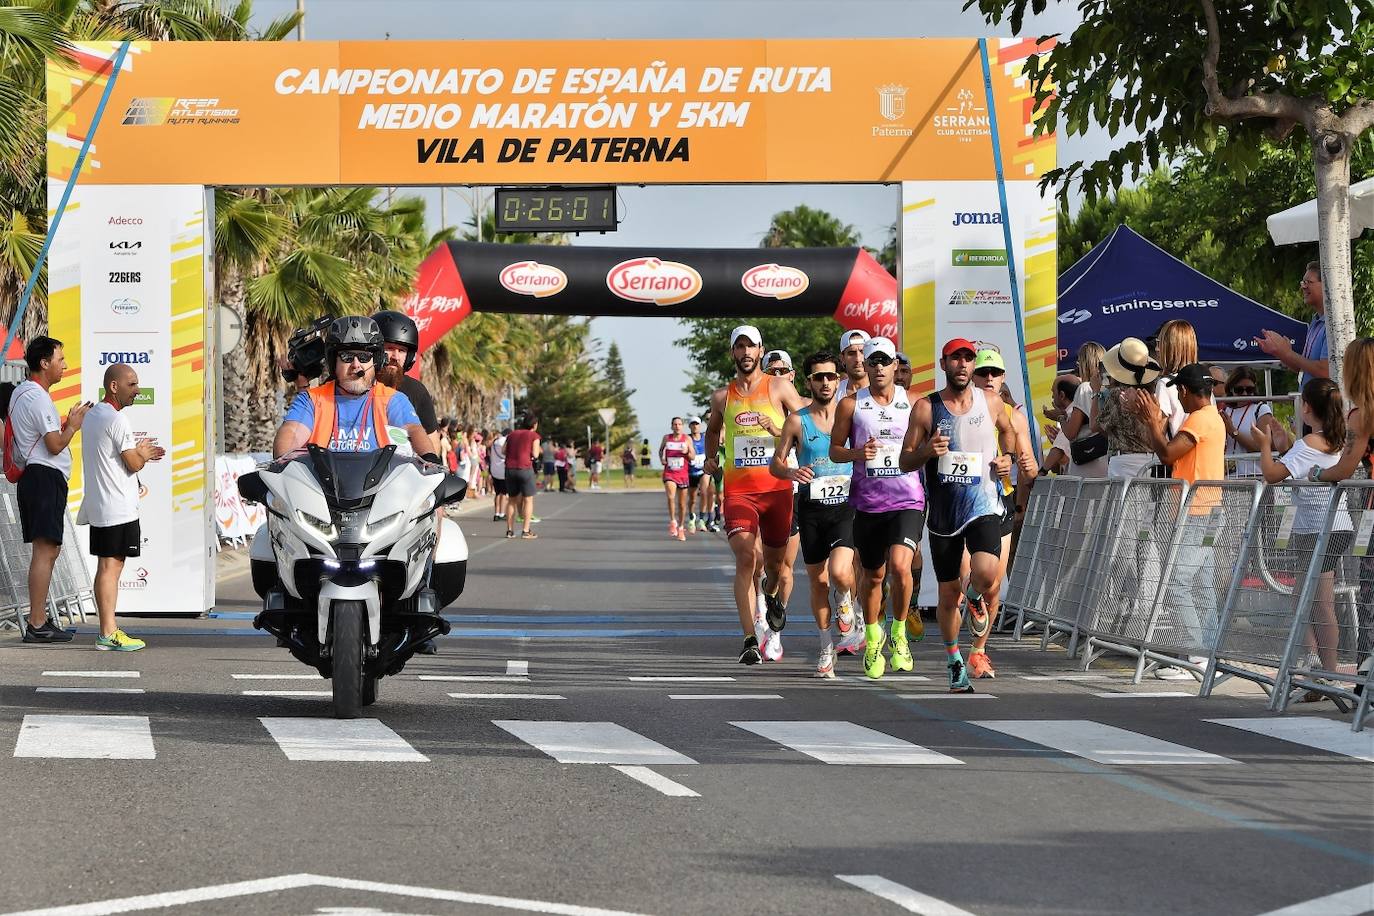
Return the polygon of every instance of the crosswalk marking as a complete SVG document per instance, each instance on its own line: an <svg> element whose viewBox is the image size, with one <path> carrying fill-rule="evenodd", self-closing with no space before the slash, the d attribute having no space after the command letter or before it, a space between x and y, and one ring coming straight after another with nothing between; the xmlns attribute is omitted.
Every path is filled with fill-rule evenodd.
<svg viewBox="0 0 1374 916"><path fill-rule="evenodd" d="M724 700L780 700L784 698L780 695L774 694L669 694L669 700L679 701Z"/></svg>
<svg viewBox="0 0 1374 916"><path fill-rule="evenodd" d="M248 697L304 698L326 698L332 696L332 691L326 690L243 690L240 695Z"/></svg>
<svg viewBox="0 0 1374 916"><path fill-rule="evenodd" d="M323 676L316 673L290 673L272 674L250 673L235 673L230 676L236 680L324 680Z"/></svg>
<svg viewBox="0 0 1374 916"><path fill-rule="evenodd" d="M1121 698L1169 698L1196 697L1198 694L1181 691L1138 691L1134 692L1116 691L1108 692L1092 692L1092 696L1100 698L1112 699Z"/></svg>
<svg viewBox="0 0 1374 916"><path fill-rule="evenodd" d="M1112 680L1111 676L1103 674L1068 674L1064 675L1019 675L1019 679L1030 681L1087 681Z"/></svg>
<svg viewBox="0 0 1374 916"><path fill-rule="evenodd" d="M786 746L828 764L898 765L963 764L960 760L886 734L847 721L736 721L729 724Z"/></svg>
<svg viewBox="0 0 1374 916"><path fill-rule="evenodd" d="M13 755L19 758L115 759L156 759L156 754L152 739L149 718L144 716L66 715L25 715Z"/></svg>
<svg viewBox="0 0 1374 916"><path fill-rule="evenodd" d="M956 699L960 701L978 699L997 699L996 695L981 693L910 693L906 694L899 694L899 698L920 701L935 699Z"/></svg>
<svg viewBox="0 0 1374 916"><path fill-rule="evenodd" d="M550 694L491 693L469 692L447 693L448 697L456 699L481 700L565 700L566 696Z"/></svg>
<svg viewBox="0 0 1374 916"><path fill-rule="evenodd" d="M41 686L36 688L37 693L91 694L142 694L146 692L141 688L91 687L53 687Z"/></svg>
<svg viewBox="0 0 1374 916"><path fill-rule="evenodd" d="M699 793L644 766L613 765L612 768L670 797L700 797Z"/></svg>
<svg viewBox="0 0 1374 916"><path fill-rule="evenodd" d="M836 878L888 901L910 912L926 916L974 916L967 911L877 875L836 875Z"/></svg>
<svg viewBox="0 0 1374 916"><path fill-rule="evenodd" d="M731 676L629 676L628 680L632 682L661 682L668 683L691 682L732 682L736 679Z"/></svg>
<svg viewBox="0 0 1374 916"><path fill-rule="evenodd" d="M1358 916L1374 911L1374 882L1269 912L1262 916Z"/></svg>
<svg viewBox="0 0 1374 916"><path fill-rule="evenodd" d="M506 674L511 675L526 676L529 672L529 662L526 660L507 660Z"/></svg>
<svg viewBox="0 0 1374 916"><path fill-rule="evenodd" d="M47 677L109 678L139 678L141 675L139 671L119 670L90 671L85 670L52 670L42 672L42 676Z"/></svg>
<svg viewBox="0 0 1374 916"><path fill-rule="evenodd" d="M419 675L418 679L422 681L445 682L485 682L508 683L529 683L531 679L527 676L517 675Z"/></svg>
<svg viewBox="0 0 1374 916"><path fill-rule="evenodd" d="M1089 720L1000 720L996 721L977 721L972 724L1104 764L1155 765L1236 764L1234 760L1123 729Z"/></svg>
<svg viewBox="0 0 1374 916"><path fill-rule="evenodd" d="M595 763L631 765L695 764L695 760L615 723L599 722L497 720L492 723L561 763Z"/></svg>
<svg viewBox="0 0 1374 916"><path fill-rule="evenodd" d="M1369 762L1374 762L1374 731L1353 732L1347 724L1334 720L1316 717L1293 717L1289 718L1247 718L1206 720L1214 723Z"/></svg>
<svg viewBox="0 0 1374 916"><path fill-rule="evenodd" d="M287 758L293 761L406 762L427 762L428 758L421 754L396 733L376 719L337 720L333 719L285 717L260 717L259 720L271 735Z"/></svg>

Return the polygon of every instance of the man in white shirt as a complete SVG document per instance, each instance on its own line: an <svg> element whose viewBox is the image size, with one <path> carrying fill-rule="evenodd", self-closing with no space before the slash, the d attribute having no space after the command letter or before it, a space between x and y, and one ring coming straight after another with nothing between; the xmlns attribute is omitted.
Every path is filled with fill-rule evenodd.
<svg viewBox="0 0 1374 916"><path fill-rule="evenodd" d="M163 459L165 452L150 439L135 440L125 409L132 405L141 390L136 373L128 364L109 365L103 378L105 398L91 409L85 420L83 438L83 500L79 519L90 526L90 553L98 559L94 587L100 627L97 649L135 652L146 644L129 636L117 626L115 616L120 578L127 558L140 556L142 539L139 518L139 482L136 475L149 462Z"/></svg>
<svg viewBox="0 0 1374 916"><path fill-rule="evenodd" d="M494 495L494 510L493 521L504 521L507 507L506 467L505 463L506 457L507 439L511 430L507 427L502 429L498 437L493 441L489 456L489 467Z"/></svg>
<svg viewBox="0 0 1374 916"><path fill-rule="evenodd" d="M27 346L25 356L30 378L15 387L9 403L7 419L12 431L12 460L24 469L15 488L24 542L32 544L32 556L28 576L30 611L23 638L24 643L50 643L71 641L72 636L47 617L47 599L54 565L62 547L71 458L68 448L91 405L83 401L72 408L64 424L48 391L62 378L66 368L62 342L46 336L37 336Z"/></svg>

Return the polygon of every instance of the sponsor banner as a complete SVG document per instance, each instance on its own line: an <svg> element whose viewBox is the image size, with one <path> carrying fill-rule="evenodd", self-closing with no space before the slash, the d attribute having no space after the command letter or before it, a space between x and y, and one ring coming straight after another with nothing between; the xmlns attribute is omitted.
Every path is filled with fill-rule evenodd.
<svg viewBox="0 0 1374 916"><path fill-rule="evenodd" d="M520 41L174 42L135 42L115 87L85 184L176 183L226 185L637 183L879 181L993 178L989 123L976 39ZM113 42L84 42L71 65L50 64L50 172L59 178L68 170L101 92L81 91L116 48ZM1019 125L1030 102L1021 73L1034 41L994 40L994 85L1001 124ZM1003 155L1010 175L1036 177L1054 165L1054 140L1006 129ZM824 142L816 142L816 124L825 124Z"/></svg>
<svg viewBox="0 0 1374 916"><path fill-rule="evenodd" d="M138 438L151 438L168 451L163 461L150 463L139 472L141 528L145 539L141 557L126 566L119 604L121 612L200 612L214 604L207 582L204 352L204 194L199 187L78 186L55 243L50 268L50 333L64 341L69 373L52 392L63 412L78 401L104 398L104 374L111 365L126 364L136 370L142 393L124 412ZM73 472L70 484L70 508L75 512L84 497L82 438L72 444Z"/></svg>
<svg viewBox="0 0 1374 916"><path fill-rule="evenodd" d="M1019 404L1027 402L1014 317L998 189L995 182L932 181L903 183L902 257L903 263L905 345L913 361L913 388L921 395L945 384L938 366L939 349L947 339L960 336L1000 348L1008 369L1007 384ZM1056 227L1053 202L1042 199L1034 181L1014 181L1006 184L1014 258L1023 312L1033 409L1032 422L1039 417L1039 406L1049 402L1057 351L1055 311L1055 261Z"/></svg>
<svg viewBox="0 0 1374 916"><path fill-rule="evenodd" d="M420 327L422 351L471 311L593 315L701 317L734 313L762 317L832 314L843 326L896 336L898 323L896 280L860 248L806 249L684 249L501 245L449 241L421 264L416 292L405 306Z"/></svg>

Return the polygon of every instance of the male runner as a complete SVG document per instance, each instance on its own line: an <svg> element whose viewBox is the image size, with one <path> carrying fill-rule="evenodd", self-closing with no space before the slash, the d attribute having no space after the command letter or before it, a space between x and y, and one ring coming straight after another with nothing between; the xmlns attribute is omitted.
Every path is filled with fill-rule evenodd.
<svg viewBox="0 0 1374 916"><path fill-rule="evenodd" d="M914 554L911 569L913 583L907 619L907 628L909 640L921 641L924 635L924 624L919 611L919 601L920 587L923 569L923 556L918 543L918 547ZM896 361L895 382L896 386L905 390L911 388L912 366L909 358L903 351L896 351Z"/></svg>
<svg viewBox="0 0 1374 916"><path fill-rule="evenodd" d="M774 454L770 468L773 476L799 484L796 517L800 532L800 548L808 573L811 602L821 641L815 676L833 679L836 650L830 631L832 593L838 597L836 616L842 636L841 644L861 648L863 631L853 618L854 569L853 510L848 501L853 466L836 463L829 459L829 445L835 410L835 395L840 377L836 356L820 351L804 360L803 371L812 397L809 405L790 415L784 423L780 446ZM799 467L791 467L786 459L795 447Z"/></svg>
<svg viewBox="0 0 1374 916"><path fill-rule="evenodd" d="M793 509L789 540L782 564L777 594L784 607L789 602L794 583L794 570L800 550L800 538L798 525L797 504L798 484L792 480L793 498ZM795 387L795 372L790 355L785 350L774 349L765 354L764 361L765 372L772 376L784 379ZM767 660L778 661L782 656L781 640L775 640L764 647L764 655ZM785 451L784 458L789 466L796 467L797 458ZM770 657L770 649L774 652L777 657ZM808 403L803 392L803 403Z"/></svg>
<svg viewBox="0 0 1374 916"><path fill-rule="evenodd" d="M841 379L836 398L843 399L867 384L867 375L864 363L863 349L871 337L867 332L860 330L852 330L842 333L840 340L840 352L845 378Z"/></svg>
<svg viewBox="0 0 1374 916"><path fill-rule="evenodd" d="M687 527L688 533L695 533L699 526L702 531L707 531L707 520L705 514L705 499L710 478L704 473L705 451L705 432L700 418L693 416L688 421L689 434L694 450L689 468L688 486Z"/></svg>
<svg viewBox="0 0 1374 916"><path fill-rule="evenodd" d="M947 380L944 388L916 402L900 455L901 470L913 471L926 465L933 457L939 459L926 475L929 539L938 589L937 618L946 649L949 691L957 694L974 692L957 642L960 624L961 568L965 548L969 552L971 587L991 603L999 599L998 561L1001 545L1000 530L1004 508L1000 482L1008 478L1016 442L1014 429L998 397L971 385L977 348L965 338L955 338L943 346L940 364Z"/></svg>
<svg viewBox="0 0 1374 916"><path fill-rule="evenodd" d="M804 403L791 384L783 379L762 373L762 339L756 327L746 325L735 328L730 337L732 357L737 373L727 387L713 392L707 433L705 473L713 473L722 463L716 451L724 442L724 509L727 537L735 558L734 596L745 639L739 658L741 664L752 665L762 662L756 620L760 571L765 575L764 600L766 629L776 633L786 625L786 610L776 596L782 562L788 540L792 513L791 486L768 473L786 411L798 410Z"/></svg>
<svg viewBox="0 0 1374 916"><path fill-rule="evenodd" d="M920 544L926 499L919 474L903 472L899 465L899 449L907 432L912 406L905 390L895 387L895 348L891 341L880 336L867 341L863 350L868 385L839 403L831 435L830 459L837 462L853 462L850 501L855 510L854 539L862 570L858 590L865 622L864 674L873 679L882 677L888 665L881 652L886 641L881 628L883 581L891 572L891 664L894 671L913 670L905 623L910 601L912 556Z"/></svg>

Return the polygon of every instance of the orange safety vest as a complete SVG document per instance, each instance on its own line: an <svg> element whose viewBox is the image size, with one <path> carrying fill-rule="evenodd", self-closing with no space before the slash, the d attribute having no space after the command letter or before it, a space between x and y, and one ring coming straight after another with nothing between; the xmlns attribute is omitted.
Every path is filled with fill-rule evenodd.
<svg viewBox="0 0 1374 916"><path fill-rule="evenodd" d="M313 406L314 424L309 442L323 448L328 448L337 430L337 414L335 402L336 382L330 381L307 390ZM397 390L376 382L369 395L373 400L373 424L375 428L379 447L383 448L391 444L387 429L388 403Z"/></svg>

